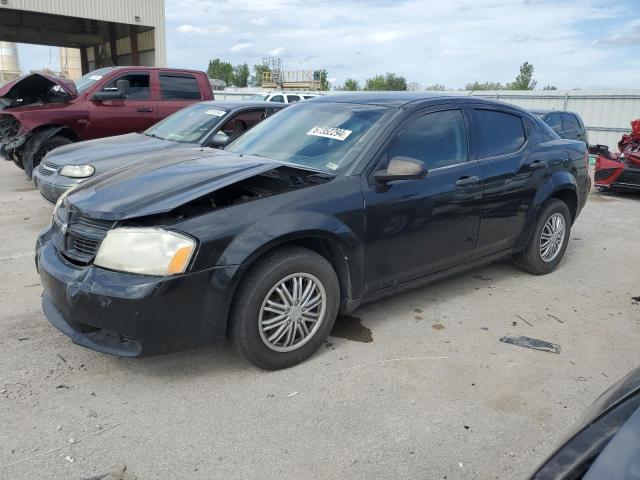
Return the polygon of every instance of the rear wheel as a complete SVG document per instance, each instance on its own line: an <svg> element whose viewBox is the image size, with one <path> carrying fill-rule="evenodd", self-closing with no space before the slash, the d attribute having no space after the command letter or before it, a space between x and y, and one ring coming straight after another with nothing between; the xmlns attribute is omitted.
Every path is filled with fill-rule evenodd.
<svg viewBox="0 0 640 480"><path fill-rule="evenodd" d="M339 303L339 286L337 277L330 263L320 255L302 247L287 247L270 254L256 263L240 285L231 313L231 335L237 347L246 358L259 367L266 369L278 369L290 367L303 361L316 351L331 331L337 315Z"/></svg>
<svg viewBox="0 0 640 480"><path fill-rule="evenodd" d="M36 134L27 142L23 150L22 159L23 167L28 178L31 179L33 170L39 165L46 154L56 148L73 143L73 141L66 137L59 135L55 135L44 140Z"/></svg>
<svg viewBox="0 0 640 480"><path fill-rule="evenodd" d="M554 199L549 202L540 215L534 232L525 250L514 256L514 262L517 267L532 274L540 275L549 273L555 269L562 259L569 241L571 225L571 218L569 210L566 204L560 200Z"/></svg>

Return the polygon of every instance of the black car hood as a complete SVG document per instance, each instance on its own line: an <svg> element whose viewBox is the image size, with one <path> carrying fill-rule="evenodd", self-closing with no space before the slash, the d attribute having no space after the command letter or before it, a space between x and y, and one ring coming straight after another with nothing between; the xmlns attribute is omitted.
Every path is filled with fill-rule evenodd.
<svg viewBox="0 0 640 480"><path fill-rule="evenodd" d="M75 143L57 148L47 155L46 161L51 162L57 165L72 165L91 164L96 161L103 159L164 149L175 146L177 142L151 137L146 135L134 133L115 136Z"/></svg>
<svg viewBox="0 0 640 480"><path fill-rule="evenodd" d="M68 202L85 214L96 219L119 220L168 212L186 203L199 198L227 185L268 171L282 165L278 162L260 157L235 154L219 150L196 148L173 150L166 156L159 152L153 155L146 155L144 159L104 174L84 183L68 196Z"/></svg>

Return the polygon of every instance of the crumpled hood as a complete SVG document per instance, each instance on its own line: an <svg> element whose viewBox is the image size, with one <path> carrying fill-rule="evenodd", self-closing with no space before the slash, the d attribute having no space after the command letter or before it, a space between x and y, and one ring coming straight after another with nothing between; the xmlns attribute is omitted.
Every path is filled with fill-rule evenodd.
<svg viewBox="0 0 640 480"><path fill-rule="evenodd" d="M6 84L0 88L0 97L17 98L21 91L28 91L41 90L45 91L56 85L60 87L71 97L76 97L78 94L74 81L59 77L38 73L28 74Z"/></svg>
<svg viewBox="0 0 640 480"><path fill-rule="evenodd" d="M168 212L179 206L208 194L220 188L273 169L281 164L275 161L259 157L235 154L219 150L199 148L173 150L165 155L159 152L153 155L147 155L144 159L99 176L82 184L68 196L68 202L85 214L93 218L109 220L120 220Z"/></svg>
<svg viewBox="0 0 640 480"><path fill-rule="evenodd" d="M122 135L74 143L57 148L47 155L46 161L60 166L69 164L74 165L89 164L93 165L98 160L155 151L175 146L176 142L156 138L136 133Z"/></svg>

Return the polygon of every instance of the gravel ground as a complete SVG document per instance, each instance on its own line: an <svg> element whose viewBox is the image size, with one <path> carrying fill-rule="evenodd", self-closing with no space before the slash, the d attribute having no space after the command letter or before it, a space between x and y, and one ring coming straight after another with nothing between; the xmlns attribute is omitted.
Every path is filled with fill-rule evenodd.
<svg viewBox="0 0 640 480"><path fill-rule="evenodd" d="M639 363L640 305L631 298L640 295L638 239L640 228L640 197L593 194L575 226L565 258L556 273L541 278L524 274L507 263L497 264L360 308L349 318L341 318L332 338L309 362L282 372L257 371L227 344L147 359L121 359L79 348L48 324L40 308L41 289L32 254L37 233L48 223L52 209L12 163L0 161L0 265L4 281L0 285L0 479L82 479L124 465L140 479L244 479L248 478L397 479L522 479L551 451L577 417L603 390ZM561 354L541 352L498 342L504 334L525 335L561 344Z"/></svg>

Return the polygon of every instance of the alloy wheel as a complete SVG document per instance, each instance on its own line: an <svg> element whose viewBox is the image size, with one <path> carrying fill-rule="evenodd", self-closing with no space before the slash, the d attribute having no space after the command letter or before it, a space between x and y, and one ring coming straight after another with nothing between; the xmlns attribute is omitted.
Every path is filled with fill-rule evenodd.
<svg viewBox="0 0 640 480"><path fill-rule="evenodd" d="M559 213L553 213L545 223L541 233L539 249L540 255L544 262L549 263L555 260L561 250L564 240L566 232L564 216Z"/></svg>
<svg viewBox="0 0 640 480"><path fill-rule="evenodd" d="M260 336L265 345L272 350L280 352L288 352L298 349L309 341L316 333L325 317L326 307L327 302L325 288L317 277L307 273L295 273L285 277L274 285L267 294L262 304L258 318Z"/></svg>

